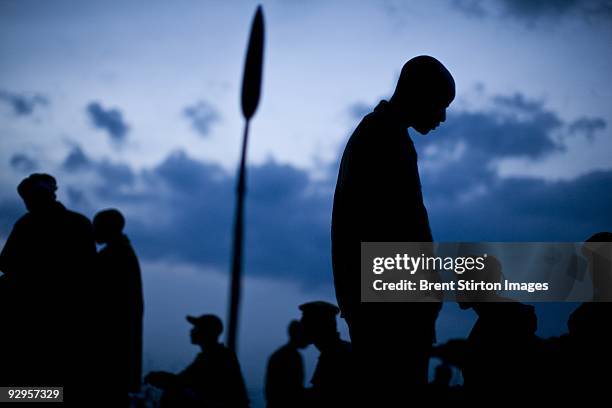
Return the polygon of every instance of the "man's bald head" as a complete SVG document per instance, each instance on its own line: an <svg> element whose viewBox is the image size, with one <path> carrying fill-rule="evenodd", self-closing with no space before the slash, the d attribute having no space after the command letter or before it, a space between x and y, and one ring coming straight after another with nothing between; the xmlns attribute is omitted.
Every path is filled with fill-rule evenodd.
<svg viewBox="0 0 612 408"><path fill-rule="evenodd" d="M404 64L393 96L402 98L406 97L427 99L434 98L450 104L455 96L455 83L453 77L443 64L435 58L430 56L422 55L411 59Z"/></svg>
<svg viewBox="0 0 612 408"><path fill-rule="evenodd" d="M421 133L426 134L446 119L445 110L455 98L455 83L451 74L441 62L430 56L421 55L411 59L403 66L396 88L391 100L406 121L408 126L412 126Z"/></svg>

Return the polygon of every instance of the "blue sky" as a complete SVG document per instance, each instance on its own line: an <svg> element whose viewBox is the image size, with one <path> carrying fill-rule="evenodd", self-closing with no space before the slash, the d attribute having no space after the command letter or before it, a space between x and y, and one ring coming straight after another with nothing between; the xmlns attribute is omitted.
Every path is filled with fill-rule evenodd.
<svg viewBox="0 0 612 408"><path fill-rule="evenodd" d="M347 138L363 114L391 93L403 62L418 54L430 54L441 60L455 76L458 92L445 124L425 137L412 132L419 155L423 189L436 241L465 240L580 241L597 231L612 229L612 140L611 136L612 4L608 1L404 1L335 2L265 1L266 43L262 101L252 124L249 151L245 288L240 354L250 388L259 389L266 356L283 341L287 321L298 316L297 304L314 298L333 299L329 249L331 203L339 156ZM178 369L189 361L194 351L188 344L184 314L212 311L225 317L235 173L242 129L238 97L244 52L255 2L189 1L0 1L0 244L24 209L14 187L31 171L46 171L58 177L61 201L89 216L106 207L117 207L128 217L127 231L142 260L147 304L145 351L146 368ZM447 304L439 323L441 339L466 334L474 317ZM539 326L542 336L562 333L570 306L541 306ZM308 351L310 368L315 353Z"/></svg>

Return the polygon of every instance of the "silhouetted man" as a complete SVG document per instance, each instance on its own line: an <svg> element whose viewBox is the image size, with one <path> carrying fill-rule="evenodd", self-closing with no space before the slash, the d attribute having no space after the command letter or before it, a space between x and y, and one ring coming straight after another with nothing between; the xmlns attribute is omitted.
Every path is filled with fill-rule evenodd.
<svg viewBox="0 0 612 408"><path fill-rule="evenodd" d="M137 257L127 237L123 232L125 220L122 214L116 209L110 209L99 212L94 218L93 223L95 240L99 244L105 244L104 248L98 253L98 265L100 276L105 288L105 297L104 304L108 306L105 316L108 343L107 348L109 352L108 359L115 361L115 373L114 377L118 382L117 386L122 388L126 393L135 393L140 392L142 363L142 325L144 304L140 269Z"/></svg>
<svg viewBox="0 0 612 408"><path fill-rule="evenodd" d="M355 394L354 382L355 378L354 367L351 344L341 339L337 329L336 315L340 312L337 307L324 301L316 301L303 304L298 308L302 311L301 322L308 342L313 343L320 352L319 358L311 381L312 387L307 390L307 406L318 407L337 407L352 406Z"/></svg>
<svg viewBox="0 0 612 408"><path fill-rule="evenodd" d="M395 395L398 388L421 388L427 384L427 371L430 349L435 336L435 323L440 307L438 303L360 303L360 243L381 241L410 242L431 242L432 238L426 209L423 202L415 148L407 130L409 126L422 134L427 134L446 119L445 111L456 95L454 81L448 70L437 60L428 56L419 56L408 61L403 67L394 93L389 101L382 100L372 113L365 116L348 141L342 157L335 193L332 220L332 259L337 300L350 329L350 335L364 382L362 390L370 393L372 403L380 402L380 396Z"/></svg>
<svg viewBox="0 0 612 408"><path fill-rule="evenodd" d="M17 190L29 211L16 222L0 255L0 267L11 293L11 326L3 328L3 339L8 343L3 351L2 368L8 370L9 380L3 384L52 386L65 386L65 402L74 402L79 399L78 393L86 394L84 383L95 381L91 374L92 365L88 358L87 350L95 338L92 334L91 311L93 306L89 298L93 288L93 263L96 253L91 224L88 219L80 214L67 210L56 198L57 183L53 177L47 174L32 174L20 183Z"/></svg>
<svg viewBox="0 0 612 408"><path fill-rule="evenodd" d="M215 315L206 314L199 317L188 316L187 319L193 326L190 334L192 343L201 347L202 351L191 365L178 374L163 372L150 372L144 380L155 386L165 390L162 400L162 406L170 408L175 407L227 407L237 408L249 406L246 389L238 361L234 353L217 340L224 329L221 320Z"/></svg>
<svg viewBox="0 0 612 408"><path fill-rule="evenodd" d="M273 353L269 358L266 372L265 393L268 408L283 407L302 407L304 402L304 369L302 356L298 350L305 348L308 344L305 337L303 327L299 321L294 320L290 322L288 329L289 341Z"/></svg>

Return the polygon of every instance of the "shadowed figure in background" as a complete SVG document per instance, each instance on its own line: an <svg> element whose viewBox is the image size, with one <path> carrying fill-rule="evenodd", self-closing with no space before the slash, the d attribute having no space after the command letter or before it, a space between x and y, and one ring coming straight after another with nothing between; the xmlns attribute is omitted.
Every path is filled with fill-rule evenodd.
<svg viewBox="0 0 612 408"><path fill-rule="evenodd" d="M3 322L1 354L2 384L60 386L65 386L65 402L74 402L86 393L84 383L96 381L92 370L97 364L87 351L96 340L92 330L97 318L95 311L94 263L96 251L91 223L85 216L66 209L56 198L57 181L49 174L32 174L20 183L17 190L24 202L28 212L16 222L0 254L0 270L4 273L5 289L10 294L4 312L8 312L7 321Z"/></svg>
<svg viewBox="0 0 612 408"><path fill-rule="evenodd" d="M268 408L285 407L299 407L303 406L304 398L304 371L303 360L299 350L304 348L308 345L301 322L294 320L290 322L288 329L289 341L273 353L269 358L267 367L265 385L265 395Z"/></svg>
<svg viewBox="0 0 612 408"><path fill-rule="evenodd" d="M360 303L360 243L380 241L413 242L432 242L432 237L427 212L423 202L415 148L407 130L408 126L425 135L445 121L447 108L455 97L455 83L449 71L434 57L420 56L409 60L403 67L394 93L389 101L382 100L372 113L365 116L350 138L343 153L335 192L332 219L332 258L336 296L343 316L347 321L358 365L365 386L360 389L369 393L374 402L381 403L380 397L397 395L397 388L423 388L427 383L429 353L435 337L435 322L440 309L440 303Z"/></svg>
<svg viewBox="0 0 612 408"><path fill-rule="evenodd" d="M458 299L461 309L473 309L478 317L467 339L465 353L461 367L464 379L464 387L468 398L473 401L486 401L488 397L503 395L506 401L514 399L518 402L525 397L522 393L504 392L508 390L519 390L526 392L536 385L535 370L537 363L536 354L538 343L535 333L537 329L537 318L534 307L501 296L495 291L478 290L473 292L463 291ZM462 275L461 279L472 279L478 282L497 283L503 280L502 264L494 257L489 255L485 262L485 268L480 271L475 269Z"/></svg>
<svg viewBox="0 0 612 408"><path fill-rule="evenodd" d="M224 329L221 321L216 315L207 314L197 317L187 316L187 320L193 325L190 335L192 344L200 346L202 351L188 367L178 374L163 372L151 372L145 377L145 381L165 391L162 397L162 407L168 408L179 407L230 407L235 408L248 407L249 403L246 389L238 361L234 353L217 340Z"/></svg>
<svg viewBox="0 0 612 408"><path fill-rule="evenodd" d="M607 395L609 399L610 376L609 372L612 367L612 302L612 256L612 232L600 232L587 239L581 249L588 262L588 270L593 286L593 298L591 302L582 303L570 316L568 323L569 334L568 341L570 368L565 374L568 384L567 390L572 390L575 398L582 401L587 396L593 397Z"/></svg>
<svg viewBox="0 0 612 408"><path fill-rule="evenodd" d="M93 222L95 240L99 244L105 244L104 248L98 253L97 264L101 278L101 282L105 282L105 304L109 306L105 318L109 343L107 348L109 361L114 361L114 369L117 387L122 387L126 394L139 392L141 384L142 356L142 326L144 305L141 275L138 259L127 237L123 232L125 220L122 214L116 209L109 209L100 212L95 215Z"/></svg>
<svg viewBox="0 0 612 408"><path fill-rule="evenodd" d="M311 407L338 407L353 406L355 399L355 375L351 343L341 339L337 327L336 316L339 312L338 307L323 301L314 301L303 304L298 308L302 311L301 323L308 343L312 343L321 352L311 381L312 387L307 389L305 405Z"/></svg>

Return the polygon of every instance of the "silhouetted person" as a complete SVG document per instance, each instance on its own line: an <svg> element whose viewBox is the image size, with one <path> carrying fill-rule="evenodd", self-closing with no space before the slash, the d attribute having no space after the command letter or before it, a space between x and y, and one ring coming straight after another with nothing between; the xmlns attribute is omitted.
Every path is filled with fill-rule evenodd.
<svg viewBox="0 0 612 408"><path fill-rule="evenodd" d="M574 396L581 401L587 396L594 397L609 394L610 378L609 372L612 367L612 305L611 301L612 281L612 233L608 232L600 232L586 240L582 250L583 255L587 258L589 274L593 283L593 301L582 303L570 316L568 323L569 334L568 338L571 370L565 374L570 384L569 389L575 390Z"/></svg>
<svg viewBox="0 0 612 408"><path fill-rule="evenodd" d="M93 222L95 240L99 244L105 244L104 248L98 253L98 266L101 277L101 282L105 282L105 293L108 309L105 316L107 325L109 343L108 348L109 352L108 359L115 362L115 378L122 381L118 382L117 386L122 386L126 396L129 391L135 393L140 392L142 363L142 327L144 303L140 269L137 257L127 237L123 232L125 220L121 213L113 208L96 213ZM120 376L125 378L116 378Z"/></svg>
<svg viewBox="0 0 612 408"><path fill-rule="evenodd" d="M312 387L307 390L307 406L318 407L337 407L352 406L355 395L355 388L354 384L355 378L354 365L351 344L341 339L337 328L336 315L340 312L337 307L324 301L316 301L303 304L298 308L302 311L301 321L307 341L313 344L321 352L311 381Z"/></svg>
<svg viewBox="0 0 612 408"><path fill-rule="evenodd" d="M0 269L4 274L5 282L11 293L10 305L11 325L2 329L4 344L1 370L5 370L3 384L52 386L60 385L65 387L65 402L75 402L87 392L83 384L95 381L92 370L95 366L88 353L95 342L93 332L96 316L91 295L95 289L93 267L96 252L91 223L84 215L67 210L56 198L57 182L52 176L45 174L32 174L20 183L17 190L29 211L16 222L0 255Z"/></svg>
<svg viewBox="0 0 612 408"><path fill-rule="evenodd" d="M364 117L350 138L343 153L335 192L332 220L332 256L335 287L338 303L348 324L353 345L364 382L361 389L370 393L373 403L379 403L382 395L395 395L398 387L421 388L427 384L427 371L430 348L435 337L435 323L440 307L437 303L360 303L360 242L431 242L432 238L426 209L423 202L415 148L406 128L411 127L422 134L427 134L445 120L447 108L455 97L455 83L449 71L436 59L428 56L419 56L408 61L403 67L394 93L389 101L382 100L372 112Z"/></svg>
<svg viewBox="0 0 612 408"><path fill-rule="evenodd" d="M304 400L304 369L302 356L298 350L304 348L308 345L301 322L294 320L290 322L288 329L289 341L273 353L268 360L265 385L265 395L268 408L281 407L299 407L303 406Z"/></svg>
<svg viewBox="0 0 612 408"><path fill-rule="evenodd" d="M238 361L234 353L217 340L224 329L221 320L215 315L206 314L199 317L188 316L187 319L193 326L190 334L192 343L201 347L202 351L191 365L178 374L163 372L151 372L146 376L145 381L155 386L165 390L162 400L162 407L228 407L237 408L249 406L248 396Z"/></svg>
<svg viewBox="0 0 612 408"><path fill-rule="evenodd" d="M533 306L523 304L501 296L495 291L482 291L462 293L459 304L462 309L473 309L478 317L467 339L467 354L462 369L465 388L471 399L483 401L496 395L505 394L506 400L521 400L523 395L516 393L505 393L505 390L521 390L525 392L535 385L534 369L537 365L535 354L537 342L535 334L537 327L537 318ZM481 272L475 269L465 274L462 278L488 282L500 282L503 277L501 264L495 257L489 256L485 262L485 267Z"/></svg>

